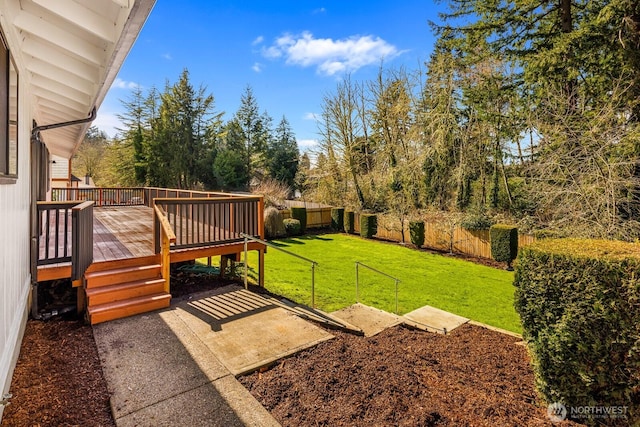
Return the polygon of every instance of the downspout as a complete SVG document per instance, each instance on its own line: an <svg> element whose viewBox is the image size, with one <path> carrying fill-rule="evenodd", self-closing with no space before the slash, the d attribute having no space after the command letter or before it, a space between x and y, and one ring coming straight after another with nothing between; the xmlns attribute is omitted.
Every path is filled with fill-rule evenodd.
<svg viewBox="0 0 640 427"><path fill-rule="evenodd" d="M38 136L39 132L47 130L75 125L88 123L94 121L97 115L96 108L94 105L88 117L84 119L63 122L46 125L38 126L34 127L31 134L33 139L39 139Z"/></svg>
<svg viewBox="0 0 640 427"><path fill-rule="evenodd" d="M41 316L38 311L38 293L37 270L37 263L39 251L38 242L38 235L40 231L38 228L38 213L37 206L39 189L38 187L40 180L38 175L42 172L38 170L40 166L37 157L36 143L41 142L40 137L40 132L47 130L63 127L88 123L94 121L97 114L95 105L87 118L39 126L34 124L31 134L31 234L31 282L32 286L31 293L31 314L34 319L42 319L45 317L51 317L51 313ZM47 163L46 168L50 167Z"/></svg>

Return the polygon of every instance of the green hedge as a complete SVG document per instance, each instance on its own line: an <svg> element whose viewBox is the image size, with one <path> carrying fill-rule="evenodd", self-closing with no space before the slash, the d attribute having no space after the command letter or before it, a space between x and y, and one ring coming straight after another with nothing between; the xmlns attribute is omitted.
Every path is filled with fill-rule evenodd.
<svg viewBox="0 0 640 427"><path fill-rule="evenodd" d="M517 257L518 251L518 232L516 227L502 224L497 224L490 227L490 238L491 254L493 259L499 262L506 262L509 267L512 261Z"/></svg>
<svg viewBox="0 0 640 427"><path fill-rule="evenodd" d="M377 216L374 214L361 213L360 216L360 236L367 238L372 238L377 232Z"/></svg>
<svg viewBox="0 0 640 427"><path fill-rule="evenodd" d="M409 221L409 227L411 243L416 246L420 247L424 244L425 236L425 225L423 221Z"/></svg>
<svg viewBox="0 0 640 427"><path fill-rule="evenodd" d="M291 207L290 210L290 215L292 219L297 219L300 223L300 234L304 234L306 230L307 218L306 208L302 207Z"/></svg>
<svg viewBox="0 0 640 427"><path fill-rule="evenodd" d="M302 231L301 224L299 220L294 218L288 218L283 221L287 236L297 236L303 234Z"/></svg>
<svg viewBox="0 0 640 427"><path fill-rule="evenodd" d="M344 228L344 219L345 209L340 207L336 207L331 209L331 227L333 230L342 231Z"/></svg>
<svg viewBox="0 0 640 427"><path fill-rule="evenodd" d="M627 406L629 420L640 420L640 248L638 244L610 241L567 239L549 239L539 241L522 249L516 265L515 280L515 307L521 318L524 335L530 350L537 388L548 403L559 402L564 403L570 415L570 407L585 406Z"/></svg>
<svg viewBox="0 0 640 427"><path fill-rule="evenodd" d="M349 234L354 234L355 232L355 213L352 211L345 211L344 218L344 231Z"/></svg>

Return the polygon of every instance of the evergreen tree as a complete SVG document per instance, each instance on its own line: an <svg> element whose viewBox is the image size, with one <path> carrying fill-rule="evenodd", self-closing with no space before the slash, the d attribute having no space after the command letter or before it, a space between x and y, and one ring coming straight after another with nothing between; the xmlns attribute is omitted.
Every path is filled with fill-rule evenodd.
<svg viewBox="0 0 640 427"><path fill-rule="evenodd" d="M285 184L291 188L295 187L295 179L298 168L299 156L299 150L295 136L287 119L283 116L275 131L274 137L270 141L267 151L267 166L270 177L279 181Z"/></svg>
<svg viewBox="0 0 640 427"><path fill-rule="evenodd" d="M237 122L242 133L243 141L243 149L242 153L249 180L264 171L264 158L270 133L270 118L266 113L260 114L257 100L254 95L251 86L247 86L241 97L241 104L233 119Z"/></svg>

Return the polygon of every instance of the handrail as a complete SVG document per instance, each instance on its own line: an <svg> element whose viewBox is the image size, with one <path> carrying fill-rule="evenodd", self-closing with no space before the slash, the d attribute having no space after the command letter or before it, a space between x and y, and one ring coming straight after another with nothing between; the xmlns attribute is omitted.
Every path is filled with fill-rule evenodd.
<svg viewBox="0 0 640 427"><path fill-rule="evenodd" d="M164 291L168 293L170 292L170 245L176 241L176 236L162 208L158 205L154 205L154 232L156 243L156 253L160 252L161 264L161 275L165 282Z"/></svg>
<svg viewBox="0 0 640 427"><path fill-rule="evenodd" d="M356 272L356 302L359 303L359 266L364 267L374 272L384 276L391 279L395 281L395 314L398 315L398 284L400 281L400 279L383 272L360 262L356 260L355 264Z"/></svg>
<svg viewBox="0 0 640 427"><path fill-rule="evenodd" d="M315 308L315 267L320 264L315 261L279 247L262 239L242 233L240 235L244 240L244 278L245 290L248 286L248 263L247 265L248 241L250 240L261 243L268 247L272 248L307 262L311 263L311 290L312 308Z"/></svg>

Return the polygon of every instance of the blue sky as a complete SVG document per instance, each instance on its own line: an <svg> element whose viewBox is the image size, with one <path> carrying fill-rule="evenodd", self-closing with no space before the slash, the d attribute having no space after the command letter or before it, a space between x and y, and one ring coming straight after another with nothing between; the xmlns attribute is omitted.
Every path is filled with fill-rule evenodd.
<svg viewBox="0 0 640 427"><path fill-rule="evenodd" d="M158 0L136 42L101 107L94 125L114 136L118 123L115 115L122 110L121 100L130 96L132 86L138 85L145 91L154 86L162 91L166 81L174 84L185 67L189 70L192 84L197 87L202 84L215 97L215 111L224 112L226 121L238 110L241 96L248 84L252 87L261 111L267 111L277 125L284 114L291 124L301 149L311 149L318 138L317 125L313 117L320 112L323 96L333 91L338 81L349 72L353 81L372 79L376 75L382 60L387 67L405 67L412 71L428 60L435 40L427 22L437 19L437 12L444 7L429 0L310 1L253 1L198 0L182 1Z"/></svg>

